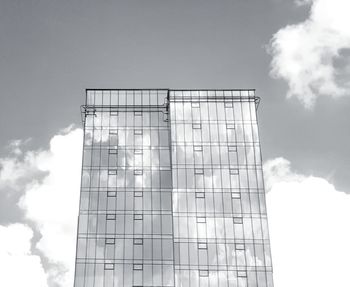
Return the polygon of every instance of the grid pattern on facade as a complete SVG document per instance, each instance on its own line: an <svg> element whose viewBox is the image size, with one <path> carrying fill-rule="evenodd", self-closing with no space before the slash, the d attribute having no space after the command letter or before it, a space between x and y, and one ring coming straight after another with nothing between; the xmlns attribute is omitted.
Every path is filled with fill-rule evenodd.
<svg viewBox="0 0 350 287"><path fill-rule="evenodd" d="M88 112L85 119L85 136L77 250L75 286L174 286L173 261L172 200L171 194L172 190L171 176L168 115L164 104L167 98L167 92L157 91L94 91L87 94Z"/></svg>
<svg viewBox="0 0 350 287"><path fill-rule="evenodd" d="M175 264L175 279L177 286L272 286L272 277L264 191L262 176L260 151L256 117L256 105L254 97L244 96L238 91L175 91L170 93L170 112L172 143L173 205Z"/></svg>
<svg viewBox="0 0 350 287"><path fill-rule="evenodd" d="M197 287L272 287L272 272L260 152L256 114L257 99L253 90L196 91L146 90L87 90L86 104L83 108L84 136L84 150L76 261L75 287L160 286Z"/></svg>

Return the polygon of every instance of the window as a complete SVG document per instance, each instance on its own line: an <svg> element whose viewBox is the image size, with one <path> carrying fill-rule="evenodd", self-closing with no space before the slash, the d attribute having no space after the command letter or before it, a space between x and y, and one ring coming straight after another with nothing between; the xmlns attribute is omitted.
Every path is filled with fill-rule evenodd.
<svg viewBox="0 0 350 287"><path fill-rule="evenodd" d="M115 238L105 238L105 244L108 245L114 245L115 243Z"/></svg>
<svg viewBox="0 0 350 287"><path fill-rule="evenodd" d="M192 123L192 128L195 129L201 129L201 124L199 123L194 123L193 125Z"/></svg>
<svg viewBox="0 0 350 287"><path fill-rule="evenodd" d="M117 175L117 169L109 169L108 171L108 175Z"/></svg>
<svg viewBox="0 0 350 287"><path fill-rule="evenodd" d="M207 243L199 242L198 243L198 249L207 249Z"/></svg>
<svg viewBox="0 0 350 287"><path fill-rule="evenodd" d="M228 128L226 129L235 129L235 125L232 123L227 123L226 127Z"/></svg>
<svg viewBox="0 0 350 287"><path fill-rule="evenodd" d="M206 218L204 217L197 217L197 223L206 223Z"/></svg>
<svg viewBox="0 0 350 287"><path fill-rule="evenodd" d="M143 173L143 171L138 169L136 170L134 170L134 175L142 175Z"/></svg>
<svg viewBox="0 0 350 287"><path fill-rule="evenodd" d="M141 191L134 191L134 197L143 197L143 192Z"/></svg>
<svg viewBox="0 0 350 287"><path fill-rule="evenodd" d="M227 107L233 107L233 102L225 102L225 107L229 108Z"/></svg>
<svg viewBox="0 0 350 287"><path fill-rule="evenodd" d="M117 136L118 134L118 130L110 130L109 133L110 136Z"/></svg>
<svg viewBox="0 0 350 287"><path fill-rule="evenodd" d="M232 192L231 195L232 198L235 199L240 199L241 198L241 194L238 192Z"/></svg>
<svg viewBox="0 0 350 287"><path fill-rule="evenodd" d="M143 131L139 129L135 130L134 129L134 134L137 135L142 135L143 133Z"/></svg>
<svg viewBox="0 0 350 287"><path fill-rule="evenodd" d="M134 214L134 220L143 220L143 214Z"/></svg>
<svg viewBox="0 0 350 287"><path fill-rule="evenodd" d="M231 168L230 171L231 176L232 175L236 175L239 174L239 170L237 169L235 169Z"/></svg>
<svg viewBox="0 0 350 287"><path fill-rule="evenodd" d="M229 145L228 147L228 151L231 152L237 152L237 146L235 145Z"/></svg>
<svg viewBox="0 0 350 287"><path fill-rule="evenodd" d="M237 271L237 277L247 277L247 272L245 271Z"/></svg>
<svg viewBox="0 0 350 287"><path fill-rule="evenodd" d="M133 270L143 270L143 264L133 264Z"/></svg>
<svg viewBox="0 0 350 287"><path fill-rule="evenodd" d="M199 270L199 276L202 277L208 277L209 275L209 271L206 269L203 269Z"/></svg>
<svg viewBox="0 0 350 287"><path fill-rule="evenodd" d="M197 151L202 151L203 150L202 146L196 145L195 144L194 149L195 153Z"/></svg>
<svg viewBox="0 0 350 287"><path fill-rule="evenodd" d="M109 149L109 154L117 154L118 153L118 149Z"/></svg>
<svg viewBox="0 0 350 287"><path fill-rule="evenodd" d="M196 198L205 198L205 192L196 192L195 195Z"/></svg>
<svg viewBox="0 0 350 287"><path fill-rule="evenodd" d="M133 243L135 245L143 245L143 239L141 238L134 238Z"/></svg>
<svg viewBox="0 0 350 287"><path fill-rule="evenodd" d="M106 214L106 219L109 220L115 220L116 218L116 214Z"/></svg>
<svg viewBox="0 0 350 287"><path fill-rule="evenodd" d="M107 191L107 197L116 197L116 191Z"/></svg>
<svg viewBox="0 0 350 287"><path fill-rule="evenodd" d="M112 263L105 263L104 265L104 269L107 270L114 270L114 264Z"/></svg>
<svg viewBox="0 0 350 287"><path fill-rule="evenodd" d="M200 104L199 106L199 102L192 102L191 104L192 108L199 108Z"/></svg>
<svg viewBox="0 0 350 287"><path fill-rule="evenodd" d="M196 169L194 170L195 174L204 174L204 170L202 169Z"/></svg>
<svg viewBox="0 0 350 287"><path fill-rule="evenodd" d="M234 224L243 224L243 217L239 216L237 217L233 217L233 220Z"/></svg>
<svg viewBox="0 0 350 287"><path fill-rule="evenodd" d="M235 250L245 250L245 245L242 243L236 243L235 246Z"/></svg>
<svg viewBox="0 0 350 287"><path fill-rule="evenodd" d="M110 110L110 116L118 116L118 111L116 110Z"/></svg>
<svg viewBox="0 0 350 287"><path fill-rule="evenodd" d="M142 116L142 111L135 111L134 114L134 116Z"/></svg>
<svg viewBox="0 0 350 287"><path fill-rule="evenodd" d="M143 153L142 149L135 149L134 152L134 154L142 154Z"/></svg>

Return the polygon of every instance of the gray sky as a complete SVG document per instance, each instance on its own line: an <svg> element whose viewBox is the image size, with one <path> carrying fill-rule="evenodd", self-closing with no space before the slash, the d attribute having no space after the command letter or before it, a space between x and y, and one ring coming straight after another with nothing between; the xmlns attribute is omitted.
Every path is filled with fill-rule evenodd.
<svg viewBox="0 0 350 287"><path fill-rule="evenodd" d="M341 190L349 190L350 182L348 171L350 167L350 152L348 148L350 133L348 128L350 99L346 97L336 101L328 99L319 99L313 111L305 110L297 100L285 100L286 86L284 82L269 78L269 67L271 58L266 52L265 48L274 33L283 26L301 21L307 16L308 7L297 7L290 1L271 0L219 1L204 0L178 1L151 0L145 1L45 1L41 0L15 1L3 0L0 5L0 74L1 96L0 100L1 146L11 139L32 137L36 145L41 146L59 129L72 123L80 124L79 106L83 103L84 88L138 88L145 87L194 88L255 88L262 99L259 111L262 147L264 159L280 156L288 157L299 170L329 178Z"/></svg>
<svg viewBox="0 0 350 287"><path fill-rule="evenodd" d="M293 72L289 61L281 62L278 79L270 76L272 56L267 52L267 47L277 31L297 27L291 25L304 22L309 17L310 5L299 6L290 0L103 0L0 0L0 159L12 156L8 147L9 142L16 139L33 139L22 149L27 150L48 149L50 139L61 129L73 124L81 128L80 105L84 104L85 88L127 88L220 89L255 88L261 101L258 112L262 153L264 161L280 157L288 159L293 165L285 180L295 180L294 170L306 176L311 175L323 178L334 185L336 190L350 194L350 112L349 87L338 99L330 98L337 93L338 89L321 86L330 78L321 75L312 82L311 91L317 99L312 109L306 108L301 99L303 95L286 99L290 87L285 72ZM19 188L32 178L45 182L45 171L32 169L32 162L23 161L20 165L11 168L19 173L14 175L11 184L0 178L0 225L21 221L28 210L16 206L24 192ZM307 66L313 59L313 52L319 48L327 52L319 57L322 64L336 67L336 82L345 83L350 77L350 45L341 45L333 52L325 36L318 41L317 35L312 33L303 41L286 41L285 52L290 47L301 50L307 58L293 60L303 62ZM319 72L323 66L311 62L309 72L304 74L306 84L309 76ZM329 11L330 15L346 10L347 0L332 0L340 10ZM309 49L308 39L314 40L317 49ZM330 0L309 0L310 3L330 3ZM338 28L339 33L350 41L350 35ZM82 135L75 133L73 139L80 139ZM36 230L34 241L41 237ZM284 169L287 163L277 161ZM41 160L39 153L32 158ZM17 160L21 161L23 154L19 154ZM315 23L320 20L316 17L312 18Z"/></svg>

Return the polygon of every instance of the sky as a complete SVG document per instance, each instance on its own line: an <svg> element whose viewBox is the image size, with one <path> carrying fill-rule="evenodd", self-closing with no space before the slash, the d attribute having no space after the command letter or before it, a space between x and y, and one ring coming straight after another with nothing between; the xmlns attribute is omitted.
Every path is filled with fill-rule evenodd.
<svg viewBox="0 0 350 287"><path fill-rule="evenodd" d="M350 8L350 2L346 0L171 0L98 0L0 0L0 132L0 286L39 286L52 287L71 286L74 265L76 226L79 193L82 141L80 105L84 104L85 88L158 88L187 89L254 88L261 101L258 111L261 145L263 155L275 283L275 287L296 286L350 286L350 281L346 268L350 254L350 234L346 227L350 224L350 128L350 22L347 12ZM23 276L15 276L20 269Z"/></svg>

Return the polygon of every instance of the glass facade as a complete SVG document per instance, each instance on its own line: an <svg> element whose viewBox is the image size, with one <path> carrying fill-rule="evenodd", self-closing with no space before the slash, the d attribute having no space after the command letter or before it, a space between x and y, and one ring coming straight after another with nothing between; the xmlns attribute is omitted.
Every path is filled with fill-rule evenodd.
<svg viewBox="0 0 350 287"><path fill-rule="evenodd" d="M273 287L272 271L259 141L256 115L257 99L253 90L182 91L178 90L87 90L86 103L82 108L84 127L84 149L76 258L75 287L109 287L126 286L231 287Z"/></svg>

